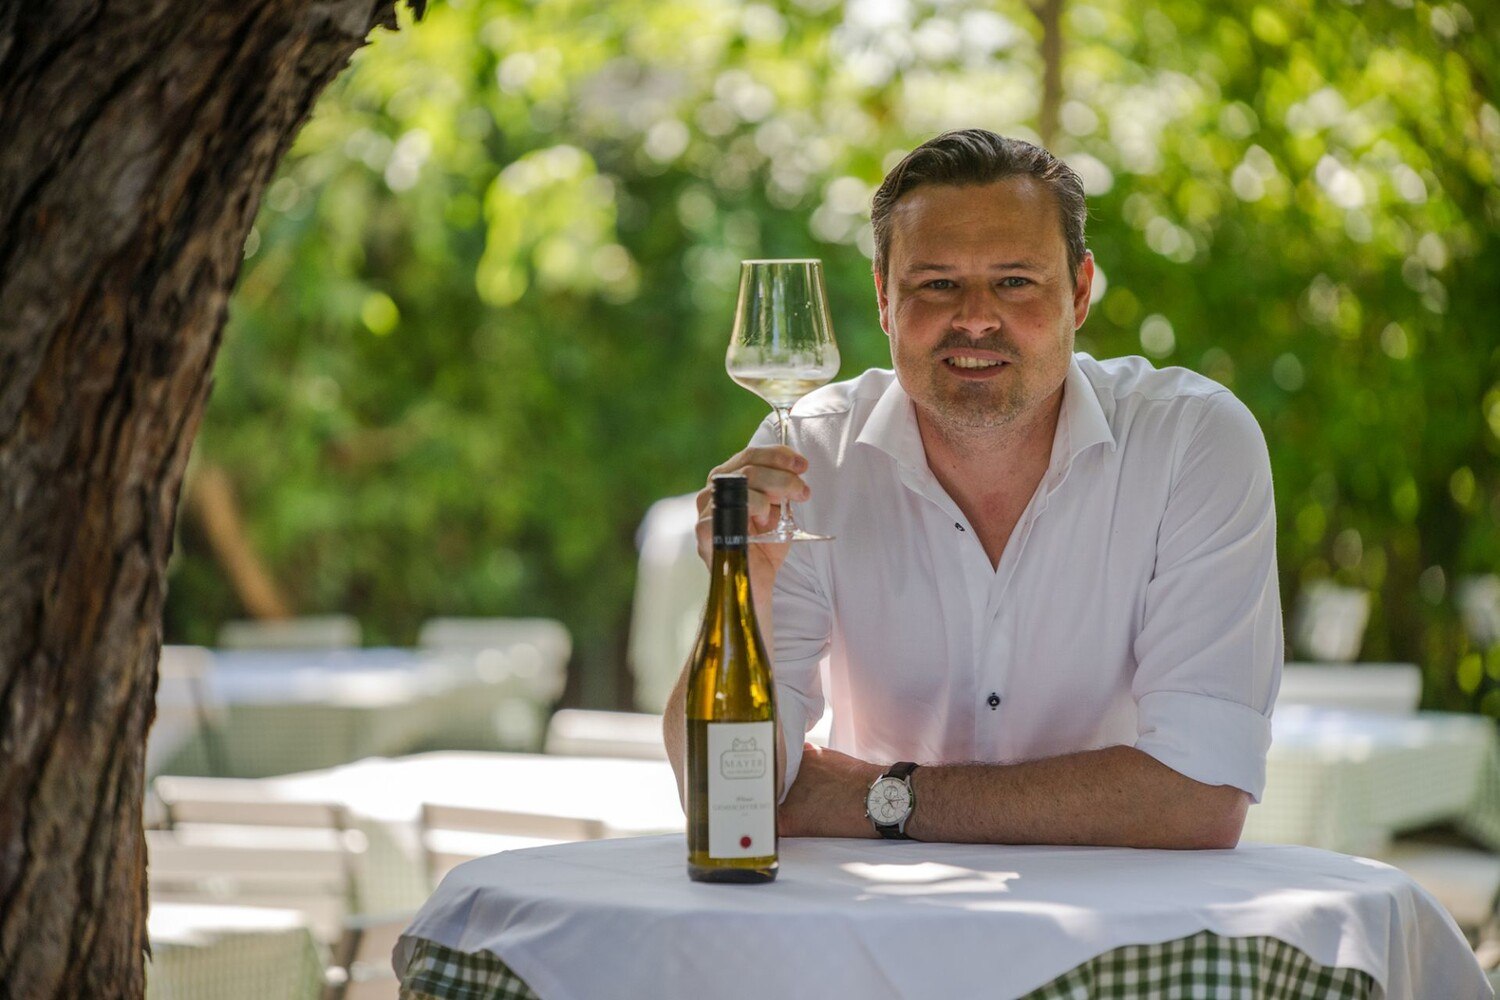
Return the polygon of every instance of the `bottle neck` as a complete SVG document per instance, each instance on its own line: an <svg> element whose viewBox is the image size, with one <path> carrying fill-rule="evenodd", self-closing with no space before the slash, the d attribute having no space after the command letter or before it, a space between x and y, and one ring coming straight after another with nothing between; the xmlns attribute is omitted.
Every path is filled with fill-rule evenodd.
<svg viewBox="0 0 1500 1000"><path fill-rule="evenodd" d="M748 514L744 508L715 509L713 520L713 537L711 601L716 604L727 602L736 603L749 601L748 552Z"/></svg>

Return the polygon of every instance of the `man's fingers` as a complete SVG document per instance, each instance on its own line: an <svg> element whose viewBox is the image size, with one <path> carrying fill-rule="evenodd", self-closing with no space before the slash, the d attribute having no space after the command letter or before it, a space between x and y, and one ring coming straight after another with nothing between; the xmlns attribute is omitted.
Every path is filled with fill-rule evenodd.
<svg viewBox="0 0 1500 1000"><path fill-rule="evenodd" d="M781 470L792 473L801 473L807 469L807 459L788 446L774 445L748 447L711 470L709 477L710 484L714 475L740 472L749 467L757 466Z"/></svg>
<svg viewBox="0 0 1500 1000"><path fill-rule="evenodd" d="M808 463L802 455L789 447L780 445L751 447L745 448L738 457L744 458L743 465L756 466L779 469L793 473L800 473L806 470Z"/></svg>

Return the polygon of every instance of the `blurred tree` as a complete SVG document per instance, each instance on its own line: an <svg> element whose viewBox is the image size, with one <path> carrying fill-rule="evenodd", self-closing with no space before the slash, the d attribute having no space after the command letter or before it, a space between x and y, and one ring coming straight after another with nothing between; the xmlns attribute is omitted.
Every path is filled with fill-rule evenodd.
<svg viewBox="0 0 1500 1000"><path fill-rule="evenodd" d="M255 542L297 605L355 611L376 640L406 642L429 613L543 613L564 619L579 638L580 699L603 705L625 697L621 647L634 573L633 531L651 499L697 488L708 468L741 445L761 416L761 403L728 382L721 365L739 258L772 255L825 257L847 375L887 360L868 281L867 197L899 153L944 128L977 124L1032 139L1046 129L1091 191L1091 242L1106 278L1079 348L1191 366L1231 386L1260 417L1271 445L1282 522L1281 566L1289 602L1306 581L1327 577L1373 590L1377 601L1364 655L1426 662L1429 705L1500 708L1483 671L1454 671L1467 648L1450 601L1454 578L1500 561L1500 345L1495 322L1500 145L1493 10L1419 0L1236 2L1210 11L1186 0L979 3L975 0L547 3L465 0L439 8L421 33L391 35L363 53L298 141L254 228L203 443L205 457L233 472ZM189 532L168 609L175 637L208 642L218 622L241 611L200 538Z"/></svg>
<svg viewBox="0 0 1500 1000"><path fill-rule="evenodd" d="M36 1000L142 996L146 934L145 848L141 828L145 736L153 716L167 564L184 466L208 395L211 369L245 240L263 189L314 100L377 23L394 25L392 2L259 3L248 14L241 5L167 2L121 10L86 2L39 6L0 0L0 378L0 804L0 997Z"/></svg>

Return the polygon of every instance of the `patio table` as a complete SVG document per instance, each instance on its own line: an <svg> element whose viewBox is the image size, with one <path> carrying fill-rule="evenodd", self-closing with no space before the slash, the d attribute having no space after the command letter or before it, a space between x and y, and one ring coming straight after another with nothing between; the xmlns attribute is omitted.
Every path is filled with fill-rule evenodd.
<svg viewBox="0 0 1500 1000"><path fill-rule="evenodd" d="M163 773L258 777L327 767L372 756L396 755L434 746L471 746L491 748L538 745L544 716L561 692L566 655L553 661L535 644L520 641L506 650L420 650L389 648L312 651L252 650L214 652L205 685L208 702L222 708L223 722L163 767Z"/></svg>
<svg viewBox="0 0 1500 1000"><path fill-rule="evenodd" d="M666 761L552 756L507 753L433 752L392 759L369 759L329 769L265 779L260 784L266 795L291 801L333 802L346 806L355 825L366 833L368 847L362 872L361 897L365 911L378 913L415 908L427 899L432 887L427 882L418 825L423 803L537 813L601 821L610 837L681 831L685 825L672 773Z"/></svg>
<svg viewBox="0 0 1500 1000"><path fill-rule="evenodd" d="M770 996L1011 998L1217 996L1276 998L1478 998L1492 995L1466 941L1444 910L1404 874L1382 863L1291 845L1244 845L1231 851L1169 851L784 838L778 881L755 887L693 883L686 878L684 838L671 835L578 843L506 852L462 865L451 872L402 937L393 957L406 1000L535 997L562 1000L607 996L687 996L727 1000Z"/></svg>

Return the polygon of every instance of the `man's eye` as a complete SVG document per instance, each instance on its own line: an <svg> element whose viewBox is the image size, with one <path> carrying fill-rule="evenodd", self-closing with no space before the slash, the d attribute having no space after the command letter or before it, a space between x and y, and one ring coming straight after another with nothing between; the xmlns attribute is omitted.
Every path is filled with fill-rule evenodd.
<svg viewBox="0 0 1500 1000"><path fill-rule="evenodd" d="M1009 276L1002 279L1001 283L1003 287L1012 288L1020 288L1032 284L1031 280L1027 278L1018 276Z"/></svg>
<svg viewBox="0 0 1500 1000"><path fill-rule="evenodd" d="M930 289L939 291L952 289L956 286L950 279L935 279L926 283L925 287Z"/></svg>

